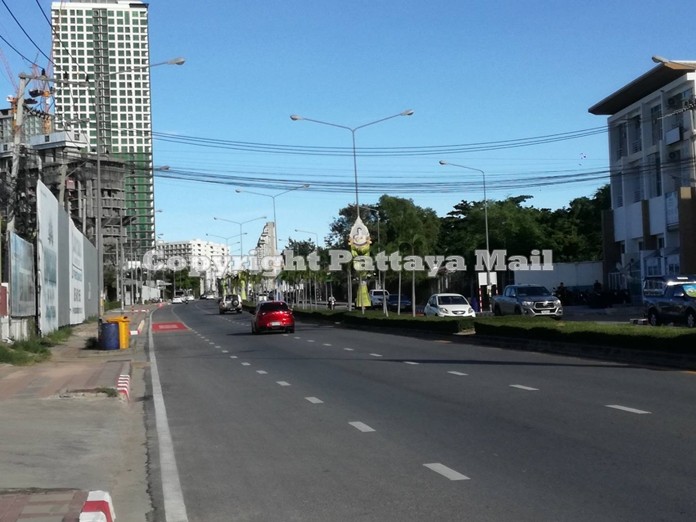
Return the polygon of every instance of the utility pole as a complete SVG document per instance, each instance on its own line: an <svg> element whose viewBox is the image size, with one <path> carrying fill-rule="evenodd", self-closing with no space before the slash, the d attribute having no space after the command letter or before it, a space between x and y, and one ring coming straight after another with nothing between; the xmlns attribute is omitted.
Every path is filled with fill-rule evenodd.
<svg viewBox="0 0 696 522"><path fill-rule="evenodd" d="M20 76L20 80L19 87L15 101L15 118L13 124L13 141L12 166L8 186L8 191L10 195L10 200L7 211L7 220L6 237L9 242L10 233L14 232L15 228L17 195L16 187L19 174L19 167L21 154L22 140L22 131L24 110L24 94L29 78Z"/></svg>

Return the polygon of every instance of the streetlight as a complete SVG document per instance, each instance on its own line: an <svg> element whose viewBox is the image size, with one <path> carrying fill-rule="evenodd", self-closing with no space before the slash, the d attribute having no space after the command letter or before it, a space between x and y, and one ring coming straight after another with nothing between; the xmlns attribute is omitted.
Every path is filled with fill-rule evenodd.
<svg viewBox="0 0 696 522"><path fill-rule="evenodd" d="M485 172L480 169L454 163L450 163L444 160L439 160L439 165L446 166L448 165L469 170L476 171L482 174L483 182L484 208L485 233L486 249L486 260L490 261L489 231L488 218L488 203L486 191L486 181ZM487 261L486 265L486 288L488 296L490 297L490 275L489 264ZM490 309L490 302L489 307Z"/></svg>
<svg viewBox="0 0 696 522"><path fill-rule="evenodd" d="M401 116L410 116L414 114L413 110L408 109L394 115L383 118L354 127L313 119L294 114L290 116L291 120L296 121L302 120L319 124L345 129L351 132L352 138L352 151L354 171L355 189L356 212L358 218L360 217L359 206L359 197L357 163L356 145L355 132L360 129L366 127Z"/></svg>
<svg viewBox="0 0 696 522"><path fill-rule="evenodd" d="M97 169L96 176L97 208L97 218L95 221L95 231L98 255L98 278L100 306L99 315L102 316L104 286L103 275L103 240L101 232L102 203L101 182L101 155L102 143L101 124L102 126L100 105L98 100L100 92L103 88L102 83L111 77L147 69L162 65L181 65L186 61L181 56L173 59L162 62L116 71L101 75L95 75L93 84L94 88L94 104L95 112Z"/></svg>
<svg viewBox="0 0 696 522"><path fill-rule="evenodd" d="M218 220L228 222L239 225L240 235L239 233L240 241L240 249L243 257L244 256L243 243L243 235L245 235L242 231L243 225L254 221L263 219L267 219L265 215L242 222L239 222L224 218L218 217L213 217L214 220Z"/></svg>
<svg viewBox="0 0 696 522"><path fill-rule="evenodd" d="M240 189L234 190L238 193L246 193L271 198L273 203L273 221L275 230L274 231L274 255L278 255L278 231L276 215L276 203L275 201L277 197L288 193L297 190L309 188L310 184L303 184L303 185L292 188L273 195L251 191Z"/></svg>
<svg viewBox="0 0 696 522"><path fill-rule="evenodd" d="M309 234L315 236L315 248L319 249L319 244L318 233L310 231L298 229L295 229L295 232L300 232Z"/></svg>
<svg viewBox="0 0 696 522"><path fill-rule="evenodd" d="M414 114L414 110L408 109L396 114L354 127L308 118L295 114L290 116L291 120L296 121L304 120L310 122L345 129L351 132L352 140L352 151L354 172L355 192L356 215L357 219L356 221L360 219L359 197L356 144L355 134L357 130L401 116L410 116ZM350 311L352 304L352 284L348 284L348 308ZM362 286L362 275L359 271L359 280L358 293ZM362 310L364 314L364 301L360 298ZM350 276L350 268L349 270L349 278Z"/></svg>
<svg viewBox="0 0 696 522"><path fill-rule="evenodd" d="M316 236L315 237L315 248L318 253L319 245L318 233L310 231L299 229L295 229L295 232L300 232ZM317 282L316 277L310 277L310 284L314 278L314 303L316 307L318 304L318 299ZM310 295L310 305L311 303L311 293Z"/></svg>

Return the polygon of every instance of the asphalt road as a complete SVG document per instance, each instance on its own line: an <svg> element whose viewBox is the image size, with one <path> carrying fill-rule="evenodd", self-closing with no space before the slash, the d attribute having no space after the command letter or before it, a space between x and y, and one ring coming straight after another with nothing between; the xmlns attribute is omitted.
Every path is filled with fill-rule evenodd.
<svg viewBox="0 0 696 522"><path fill-rule="evenodd" d="M157 428L163 481L153 483L156 504L173 506L168 521L469 521L671 521L696 519L696 373L630 367L625 365L435 341L299 323L294 334L250 335L250 314L218 315L215 301L200 301L160 309L153 316L155 364L167 418L158 417ZM166 453L169 439L176 462L173 468ZM184 322L188 330L172 329L174 320ZM152 386L156 405L158 386Z"/></svg>

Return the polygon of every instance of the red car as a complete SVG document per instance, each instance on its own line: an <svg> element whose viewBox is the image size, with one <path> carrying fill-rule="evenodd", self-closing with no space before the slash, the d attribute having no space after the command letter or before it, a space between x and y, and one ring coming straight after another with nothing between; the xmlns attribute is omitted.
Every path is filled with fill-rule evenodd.
<svg viewBox="0 0 696 522"><path fill-rule="evenodd" d="M265 301L259 303L254 311L251 326L252 334L256 334L270 330L280 330L289 333L293 333L295 329L295 322L293 314L286 302L282 301Z"/></svg>

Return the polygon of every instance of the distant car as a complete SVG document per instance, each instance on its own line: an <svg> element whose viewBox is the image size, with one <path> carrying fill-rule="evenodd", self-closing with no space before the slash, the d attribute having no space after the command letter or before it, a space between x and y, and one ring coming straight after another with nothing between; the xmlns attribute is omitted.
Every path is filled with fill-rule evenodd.
<svg viewBox="0 0 696 522"><path fill-rule="evenodd" d="M438 293L431 296L425 305L424 312L426 316L451 317L475 317L476 313L464 295L453 293Z"/></svg>
<svg viewBox="0 0 696 522"><path fill-rule="evenodd" d="M563 316L563 307L560 299L552 294L546 287L536 284L507 285L502 294L493 298L492 302L494 315L498 316L509 315L548 316L560 320Z"/></svg>
<svg viewBox="0 0 696 522"><path fill-rule="evenodd" d="M229 294L220 299L219 304L219 314L223 314L226 312L233 312L242 313L243 309L242 304L242 300L240 296L236 294Z"/></svg>
<svg viewBox="0 0 696 522"><path fill-rule="evenodd" d="M176 296L172 298L172 304L181 304L185 302L184 297L182 296Z"/></svg>
<svg viewBox="0 0 696 522"><path fill-rule="evenodd" d="M251 328L252 334L258 334L267 331L283 331L292 334L295 330L295 322L293 314L287 303L283 301L265 301L257 304L253 316L251 323Z"/></svg>
<svg viewBox="0 0 696 522"><path fill-rule="evenodd" d="M383 305L383 300L386 296L387 300L390 294L387 290L379 289L374 289L369 291L370 307L375 308L381 308Z"/></svg>
<svg viewBox="0 0 696 522"><path fill-rule="evenodd" d="M389 310L396 311L399 309L399 304L402 311L406 310L411 311L412 303L408 297L404 295L394 294L390 294L387 299L387 307Z"/></svg>

